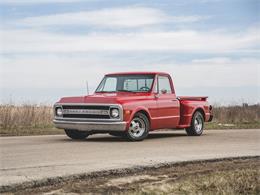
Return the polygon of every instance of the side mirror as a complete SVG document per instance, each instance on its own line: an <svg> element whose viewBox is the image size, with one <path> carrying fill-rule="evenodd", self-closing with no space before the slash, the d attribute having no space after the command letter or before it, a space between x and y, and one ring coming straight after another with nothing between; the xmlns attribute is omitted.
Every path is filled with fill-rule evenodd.
<svg viewBox="0 0 260 195"><path fill-rule="evenodd" d="M167 90L166 89L162 89L161 92L162 94L166 94L167 92Z"/></svg>

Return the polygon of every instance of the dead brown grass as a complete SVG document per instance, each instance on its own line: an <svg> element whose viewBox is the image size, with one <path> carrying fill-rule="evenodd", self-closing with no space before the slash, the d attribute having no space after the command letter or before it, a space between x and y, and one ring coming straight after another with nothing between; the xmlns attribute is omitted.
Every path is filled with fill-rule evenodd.
<svg viewBox="0 0 260 195"><path fill-rule="evenodd" d="M259 171L255 168L242 168L244 169L228 170L222 171L212 172L208 174L197 174L182 178L178 181L172 181L153 185L149 185L141 189L136 193L132 193L137 195L154 194L213 194L229 195L246 194L260 194L259 178L258 180L259 175Z"/></svg>
<svg viewBox="0 0 260 195"><path fill-rule="evenodd" d="M239 105L233 106L214 106L213 112L214 118L212 122L210 123L206 123L206 129L251 129L260 128L260 104L250 105L246 104L242 104L240 107Z"/></svg>
<svg viewBox="0 0 260 195"><path fill-rule="evenodd" d="M214 107L213 114L214 112L214 121L221 123L252 123L259 122L260 120L260 104L252 105L243 104L242 106L218 106Z"/></svg>
<svg viewBox="0 0 260 195"><path fill-rule="evenodd" d="M25 135L46 134L60 133L63 132L54 128L52 123L53 113L51 106L42 105L26 104L17 106L13 104L7 104L3 105L0 105L0 135ZM208 123L206 127L208 129L212 129L239 128L260 128L260 104L252 105L243 104L243 106L214 106L214 119L212 123Z"/></svg>
<svg viewBox="0 0 260 195"><path fill-rule="evenodd" d="M51 107L47 106L27 105L16 106L14 105L10 105L6 104L8 105L1 105L0 108L0 124L2 129L13 129L34 128L42 128L51 127L52 125L52 111Z"/></svg>

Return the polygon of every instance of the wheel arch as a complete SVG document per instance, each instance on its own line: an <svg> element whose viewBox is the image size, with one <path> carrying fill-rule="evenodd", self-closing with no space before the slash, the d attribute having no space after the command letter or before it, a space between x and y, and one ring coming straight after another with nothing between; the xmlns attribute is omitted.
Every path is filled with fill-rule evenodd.
<svg viewBox="0 0 260 195"><path fill-rule="evenodd" d="M145 115L147 118L151 126L151 117L149 112L146 108L142 107L141 107L137 109L136 109L132 114L130 118L131 118L131 121L137 113L141 113Z"/></svg>
<svg viewBox="0 0 260 195"><path fill-rule="evenodd" d="M193 111L192 116L197 112L200 112L203 116L205 122L206 117L205 110L203 108L199 107L197 108Z"/></svg>
<svg viewBox="0 0 260 195"><path fill-rule="evenodd" d="M140 110L134 114L140 113L144 114L147 118L149 121L149 123L151 123L150 116L148 112L144 110Z"/></svg>

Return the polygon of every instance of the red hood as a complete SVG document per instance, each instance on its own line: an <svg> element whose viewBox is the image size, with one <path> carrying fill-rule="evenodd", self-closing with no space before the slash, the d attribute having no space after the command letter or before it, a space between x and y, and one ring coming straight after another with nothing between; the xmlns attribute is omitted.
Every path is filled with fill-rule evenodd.
<svg viewBox="0 0 260 195"><path fill-rule="evenodd" d="M130 93L121 92L117 93L97 93L93 95L77 97L65 97L60 99L59 103L94 103L92 104L99 103L114 104L127 102L128 101L136 100L147 99L148 95L149 96L151 95L147 93Z"/></svg>

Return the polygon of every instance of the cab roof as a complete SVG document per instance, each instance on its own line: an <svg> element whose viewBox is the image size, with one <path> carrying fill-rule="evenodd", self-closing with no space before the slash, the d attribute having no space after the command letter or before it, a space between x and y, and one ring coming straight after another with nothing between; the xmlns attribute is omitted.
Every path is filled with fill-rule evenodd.
<svg viewBox="0 0 260 195"><path fill-rule="evenodd" d="M162 72L119 72L115 73L111 73L104 75L106 76L125 75L146 75L144 74L153 75L159 75L157 74L162 75L169 75L168 73Z"/></svg>

